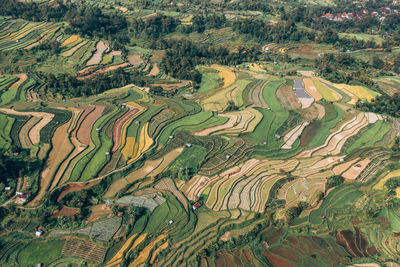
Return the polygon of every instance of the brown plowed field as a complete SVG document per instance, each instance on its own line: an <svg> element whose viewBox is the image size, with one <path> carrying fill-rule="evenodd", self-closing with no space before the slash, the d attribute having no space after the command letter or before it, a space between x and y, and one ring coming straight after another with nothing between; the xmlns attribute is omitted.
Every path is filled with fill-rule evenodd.
<svg viewBox="0 0 400 267"><path fill-rule="evenodd" d="M63 188L65 188L59 195L57 199L57 202L61 202L62 198L67 194L71 192L78 191L82 190L87 189L93 186L101 181L100 179L96 179L86 183L80 183L74 182L70 183Z"/></svg>
<svg viewBox="0 0 400 267"><path fill-rule="evenodd" d="M81 108L85 111L80 115L80 116L77 123L76 122L76 126L72 131L70 136L77 137L77 132L79 129L82 123L88 115L89 113L93 111L95 107L93 106L85 106Z"/></svg>
<svg viewBox="0 0 400 267"><path fill-rule="evenodd" d="M91 143L91 139L90 134L92 130L93 125L97 119L101 116L104 110L105 106L95 106L95 109L87 115L85 119L81 122L77 131L77 139L82 143L88 145Z"/></svg>
<svg viewBox="0 0 400 267"><path fill-rule="evenodd" d="M357 178L363 170L367 167L370 162L370 159L367 158L363 160L358 162L351 167L344 173L341 175L346 179L353 180Z"/></svg>
<svg viewBox="0 0 400 267"><path fill-rule="evenodd" d="M78 76L79 74L83 75L76 78L79 80L90 78L91 78L97 74L105 73L108 72L119 69L119 68L123 68L129 65L128 63L124 63L116 65L115 65L104 68L97 70L92 73L88 73L86 72L90 72L91 69L93 69L93 67L89 67L84 69L86 71L81 72L78 72Z"/></svg>

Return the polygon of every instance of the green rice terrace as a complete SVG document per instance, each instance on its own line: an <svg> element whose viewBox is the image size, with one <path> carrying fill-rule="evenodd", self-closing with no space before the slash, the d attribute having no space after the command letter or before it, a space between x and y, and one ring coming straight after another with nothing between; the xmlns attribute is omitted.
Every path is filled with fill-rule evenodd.
<svg viewBox="0 0 400 267"><path fill-rule="evenodd" d="M400 61L398 39L400 29L391 37L392 18L386 18L386 25L371 19L370 29L363 31L356 20L352 30L338 21L321 22L322 18L341 9L337 1L287 1L287 7L278 1L197 1L189 2L141 1L23 1L0 0L0 266L294 266L400 266Z"/></svg>

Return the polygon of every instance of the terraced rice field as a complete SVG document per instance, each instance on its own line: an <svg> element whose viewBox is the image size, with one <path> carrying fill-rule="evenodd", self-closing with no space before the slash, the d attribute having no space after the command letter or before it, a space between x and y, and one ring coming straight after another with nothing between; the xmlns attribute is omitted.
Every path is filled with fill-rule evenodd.
<svg viewBox="0 0 400 267"><path fill-rule="evenodd" d="M249 68L217 65L195 67L203 76L199 88L189 80L178 80L164 73L164 68L159 68L165 51L140 48L141 39L135 40L135 46L114 52L110 41L90 40L84 36L66 34L59 23L30 22L8 19L0 20L0 50L31 49L46 40L56 40L60 43L59 66L81 81L122 68L129 75L136 70L150 87L138 87L132 84L110 90L98 95L69 99L47 90L39 74L26 71L11 75L0 75L0 147L7 156L19 157L24 154L30 162L39 159L34 175L23 175L10 183L10 199L1 203L22 203L13 192L17 190L30 191L32 195L16 213L27 213L34 222L30 228L10 217L0 238L0 265L7 266L22 255L16 247L62 239L58 254L46 266L81 265L81 261L104 266L197 266L233 266L237 265L264 266L274 264L278 266L304 266L346 265L352 262L340 260L351 254L346 233L360 227L369 239L384 239L378 242L382 259L389 254L387 247L396 247L397 241L380 231L364 230L373 225L373 219L367 217L362 201L385 192L385 182L390 178L400 176L392 147L400 125L397 119L359 110L353 106L359 100L370 100L379 94L365 87L331 83L314 75L313 71L300 71L304 78L290 74L294 65L274 67L274 71L263 69L266 63L249 62ZM33 239L33 233L39 226L36 211L51 202L51 228L46 228L44 238ZM389 218L387 229L400 229L400 220L394 211L386 207L375 218ZM176 90L175 95L153 95L151 85L160 85L166 90ZM225 28L217 30L207 30L210 39L232 29ZM116 8L131 15L137 12L120 2ZM343 177L345 183L329 188L335 175ZM4 237L14 232L19 235L16 243L8 243ZM302 212L290 219L290 212L307 202ZM284 53L290 44L269 44ZM343 220L350 213L355 213L361 222ZM194 16L185 14L181 24L190 25ZM140 17L155 17L147 10ZM314 58L314 43L308 52ZM194 40L204 33L192 33ZM170 10L162 13L178 15ZM43 72L50 66L40 66ZM212 246L219 246L214 254ZM260 16L255 10L251 15Z"/></svg>
<svg viewBox="0 0 400 267"><path fill-rule="evenodd" d="M340 95L323 83L320 79L314 78L313 77L312 81L317 90L323 98L327 101L333 101L331 102L337 101L341 98Z"/></svg>

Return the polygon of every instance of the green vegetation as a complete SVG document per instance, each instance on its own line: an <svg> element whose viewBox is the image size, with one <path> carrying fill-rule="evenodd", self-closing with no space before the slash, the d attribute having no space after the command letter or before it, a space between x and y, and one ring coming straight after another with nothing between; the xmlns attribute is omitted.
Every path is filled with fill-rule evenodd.
<svg viewBox="0 0 400 267"><path fill-rule="evenodd" d="M383 121L377 121L373 126L366 131L356 140L347 148L346 153L350 153L362 147L373 147L375 143L381 140L387 133L390 129L390 124L386 123Z"/></svg>
<svg viewBox="0 0 400 267"><path fill-rule="evenodd" d="M18 256L18 263L24 266L29 266L37 264L35 263L49 264L61 256L61 250L65 242L64 240L52 240L48 241L35 241L31 242L28 246L21 250Z"/></svg>

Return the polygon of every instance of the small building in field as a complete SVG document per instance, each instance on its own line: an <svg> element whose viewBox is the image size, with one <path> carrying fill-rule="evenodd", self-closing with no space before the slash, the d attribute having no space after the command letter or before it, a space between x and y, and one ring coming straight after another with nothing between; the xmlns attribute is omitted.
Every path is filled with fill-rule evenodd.
<svg viewBox="0 0 400 267"><path fill-rule="evenodd" d="M195 210L200 207L201 207L203 203L200 201L197 202L192 205L192 209Z"/></svg>
<svg viewBox="0 0 400 267"><path fill-rule="evenodd" d="M30 192L25 192L17 191L16 193L16 197L21 198L19 199L23 199L25 200L29 198L31 194Z"/></svg>
<svg viewBox="0 0 400 267"><path fill-rule="evenodd" d="M41 237L42 236L44 232L42 230L38 230L35 232L35 236L37 237Z"/></svg>

